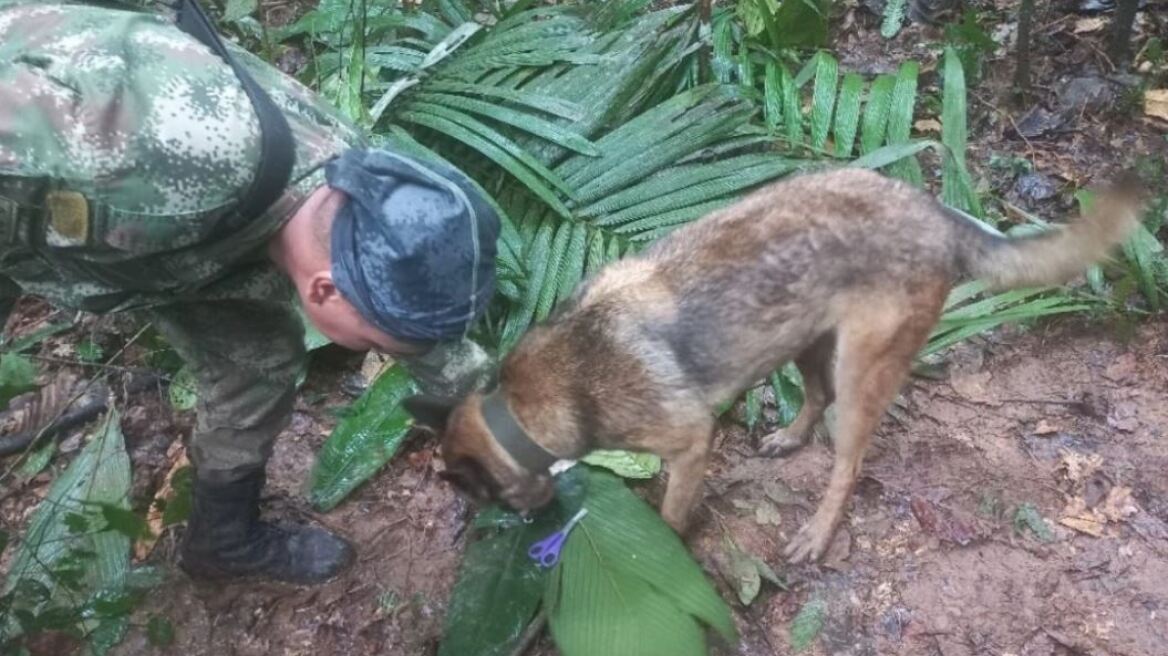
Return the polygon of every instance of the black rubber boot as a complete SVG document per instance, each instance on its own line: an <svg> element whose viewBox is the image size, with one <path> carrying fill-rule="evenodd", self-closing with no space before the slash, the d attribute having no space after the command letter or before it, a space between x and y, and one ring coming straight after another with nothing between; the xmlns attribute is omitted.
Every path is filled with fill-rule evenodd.
<svg viewBox="0 0 1168 656"><path fill-rule="evenodd" d="M330 579L353 561L354 550L347 541L322 528L306 526L279 526L259 521L259 499L265 480L264 470L258 470L237 481L222 483L196 479L192 487L192 509L182 546L180 565L191 577L209 580L238 579L256 577L300 585L320 583Z"/></svg>

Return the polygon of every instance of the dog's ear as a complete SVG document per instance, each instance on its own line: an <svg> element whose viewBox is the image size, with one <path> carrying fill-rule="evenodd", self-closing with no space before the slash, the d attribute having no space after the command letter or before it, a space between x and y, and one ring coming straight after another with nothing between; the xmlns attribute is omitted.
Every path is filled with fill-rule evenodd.
<svg viewBox="0 0 1168 656"><path fill-rule="evenodd" d="M444 431L448 420L451 413L457 405L455 401L430 395L421 394L406 398L402 402L403 407L412 415L418 425L425 426L439 432Z"/></svg>

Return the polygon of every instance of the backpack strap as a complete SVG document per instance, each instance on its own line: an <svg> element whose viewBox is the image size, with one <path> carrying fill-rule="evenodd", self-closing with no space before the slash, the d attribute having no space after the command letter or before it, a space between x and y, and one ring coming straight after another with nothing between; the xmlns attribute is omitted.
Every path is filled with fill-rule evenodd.
<svg viewBox="0 0 1168 656"><path fill-rule="evenodd" d="M260 158L257 174L241 202L237 212L238 219L245 222L259 217L278 200L286 188L292 173L295 156L294 144L287 120L268 95L226 48L209 19L196 0L178 0L174 5L176 26L202 43L228 63L240 81L256 112L261 131Z"/></svg>

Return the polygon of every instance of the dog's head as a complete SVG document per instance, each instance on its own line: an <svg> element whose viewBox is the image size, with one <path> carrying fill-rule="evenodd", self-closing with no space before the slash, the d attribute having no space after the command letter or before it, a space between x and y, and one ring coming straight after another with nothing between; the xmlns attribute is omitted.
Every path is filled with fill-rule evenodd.
<svg viewBox="0 0 1168 656"><path fill-rule="evenodd" d="M550 502L554 496L554 486L549 472L532 472L517 464L499 444L489 429L482 415L482 395L473 393L457 404L431 397L417 396L404 400L403 405L414 417L417 424L435 430L441 437L441 455L446 468L439 476L452 484L458 493L474 503L484 505L499 501L516 512L524 512L540 508Z"/></svg>

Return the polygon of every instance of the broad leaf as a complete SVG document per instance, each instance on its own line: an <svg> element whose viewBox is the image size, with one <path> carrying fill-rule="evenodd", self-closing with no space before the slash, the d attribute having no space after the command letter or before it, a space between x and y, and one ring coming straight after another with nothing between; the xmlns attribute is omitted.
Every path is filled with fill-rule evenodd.
<svg viewBox="0 0 1168 656"><path fill-rule="evenodd" d="M592 465L606 468L624 478L639 479L649 479L656 475L661 469L661 461L659 456L651 453L635 453L623 450L596 450L582 458L582 462Z"/></svg>
<svg viewBox="0 0 1168 656"><path fill-rule="evenodd" d="M348 413L335 428L319 453L310 475L309 499L321 511L330 510L354 489L381 468L395 453L413 425L412 417L400 404L403 399L417 391L416 384L401 365L394 365L384 372L353 405Z"/></svg>
<svg viewBox="0 0 1168 656"><path fill-rule="evenodd" d="M45 598L26 601L28 610L44 608L50 601L74 606L77 599L122 594L129 564L130 538L115 531L93 529L104 524L101 508L107 506L127 510L130 484L130 463L116 412L110 412L101 427L61 476L55 480L44 500L38 505L9 570L3 593L11 592L19 586L36 585L49 592ZM124 632L125 623L106 623L94 640L95 649ZM97 630L97 623L87 622L88 630ZM9 627L0 626L0 634Z"/></svg>
<svg viewBox="0 0 1168 656"><path fill-rule="evenodd" d="M518 516L495 507L480 513L475 527L487 530L485 536L473 542L464 556L445 621L444 637L438 652L439 656L507 656L513 653L517 641L540 605L546 585L547 571L539 567L527 554L529 547L561 527L578 509L583 499L585 484L583 471L570 470L557 478L557 497L550 506L538 512L531 522L525 522Z"/></svg>
<svg viewBox="0 0 1168 656"><path fill-rule="evenodd" d="M565 656L597 656L615 654L678 656L707 654L702 625L714 628L725 640L734 641L736 632L728 609L678 537L652 508L630 492L615 475L588 468L587 514L565 542L562 559L549 580L548 599L550 628L557 645Z"/></svg>

